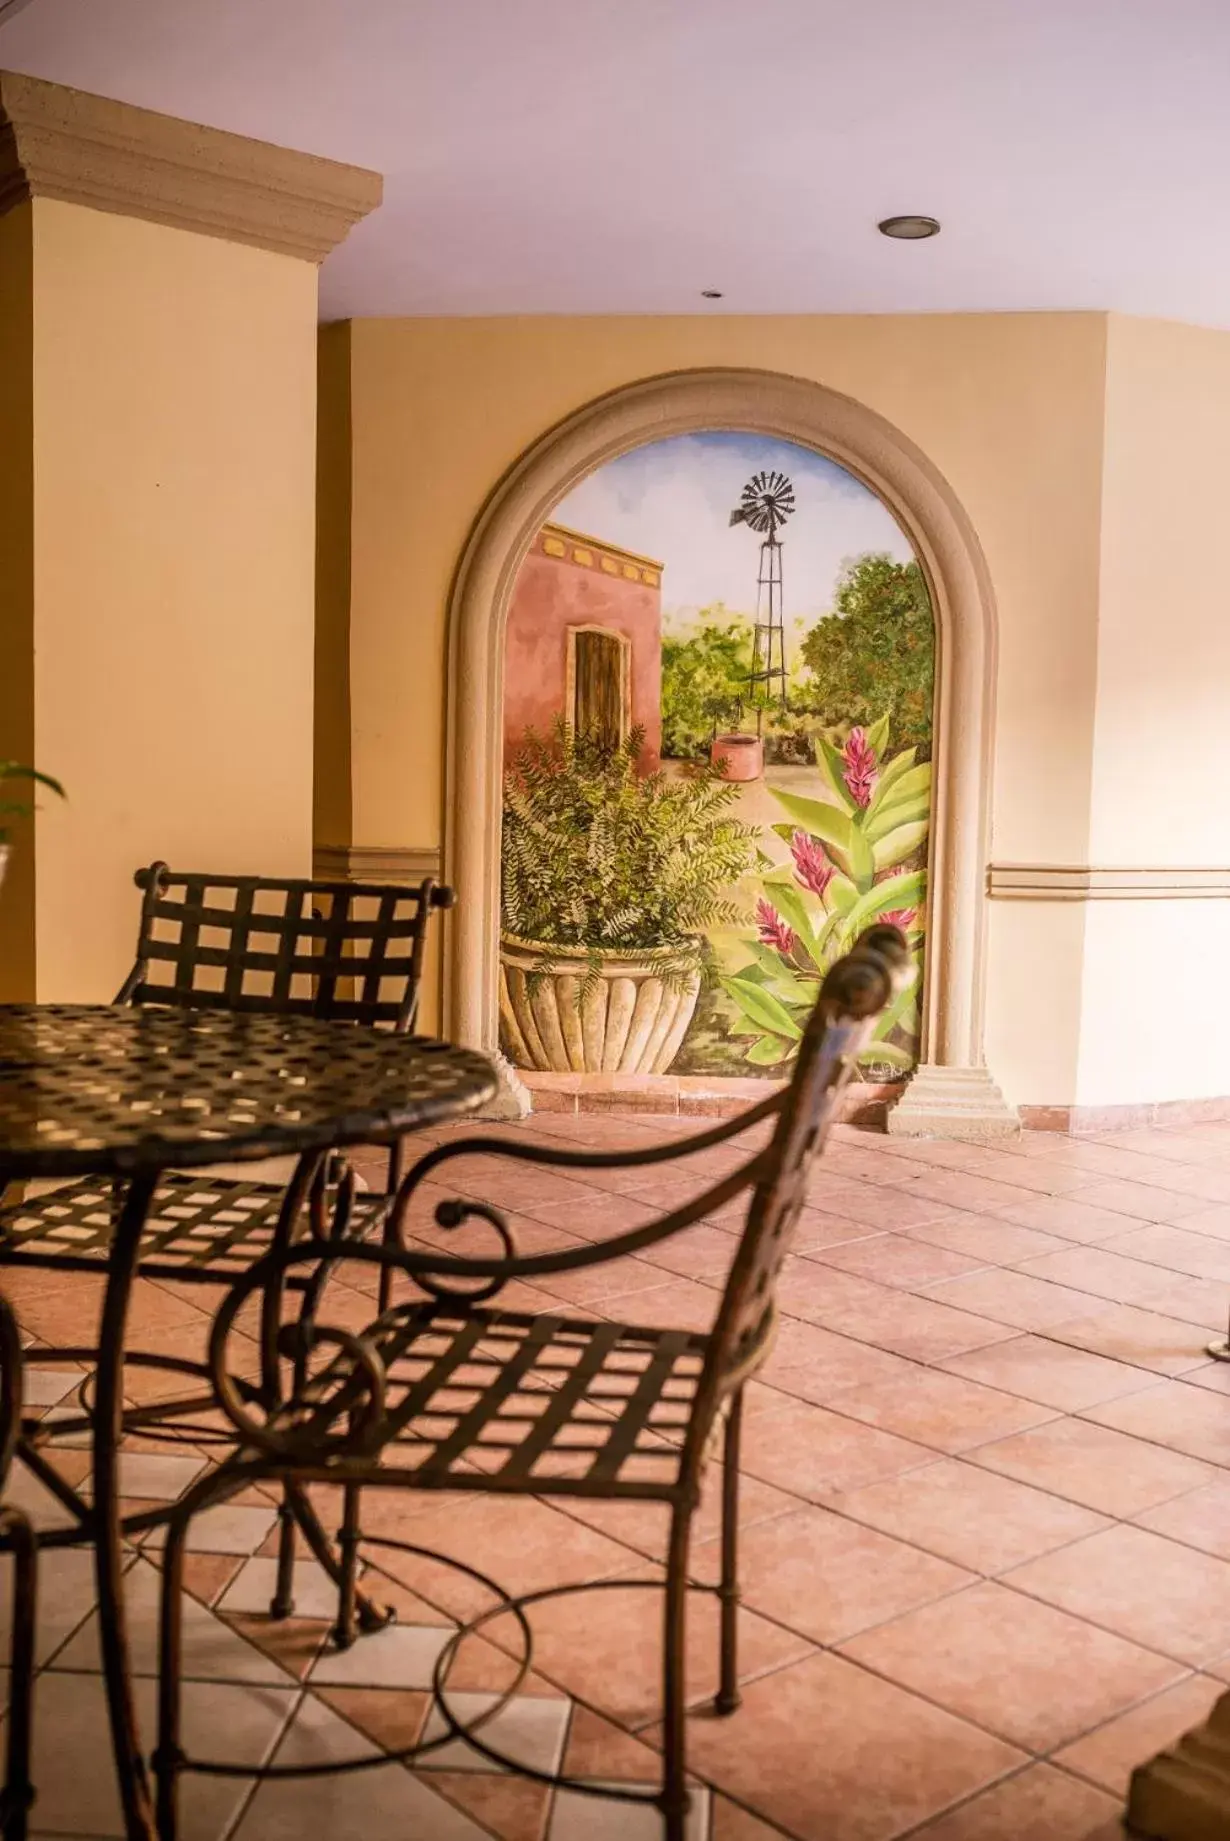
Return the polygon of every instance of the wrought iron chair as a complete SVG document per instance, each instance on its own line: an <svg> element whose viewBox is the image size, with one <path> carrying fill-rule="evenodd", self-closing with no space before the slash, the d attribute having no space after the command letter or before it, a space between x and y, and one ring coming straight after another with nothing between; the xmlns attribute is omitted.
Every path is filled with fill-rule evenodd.
<svg viewBox="0 0 1230 1841"><path fill-rule="evenodd" d="M307 1016L404 1033L412 1029L418 1006L430 915L453 905L453 892L429 878L410 886L185 873L157 862L135 875L143 896L135 961L116 1003ZM311 1232L366 1237L386 1225L403 1169L401 1140L390 1144L385 1192L360 1193L345 1163L319 1164L309 1187L290 1180L292 1171L228 1168L165 1175L155 1194L137 1276L178 1283L217 1283L239 1276L274 1248L290 1243L306 1216ZM108 1178L86 1177L0 1209L0 1263L96 1273L105 1265L123 1189ZM201 1411L205 1364L185 1357L132 1349L125 1362L195 1379L194 1392L128 1408L125 1426L148 1437L231 1443L229 1432L191 1422ZM79 1415L60 1414L52 1432L29 1431L22 1457L52 1490L58 1479L37 1451L38 1437L71 1438L90 1429L87 1400ZM276 1612L289 1615L293 1529L285 1516ZM92 1347L47 1350L47 1361L91 1362Z"/></svg>
<svg viewBox="0 0 1230 1841"><path fill-rule="evenodd" d="M193 1516L256 1481L277 1481L293 1493L316 1483L342 1486L343 1640L352 1626L358 1544L422 1553L410 1543L361 1534L361 1493L368 1489L449 1490L656 1502L671 1510L665 1582L664 1775L659 1790L621 1793L531 1770L489 1745L479 1733L518 1689L533 1661L528 1609L556 1590L510 1598L468 1566L498 1601L454 1635L435 1669L435 1698L445 1728L439 1737L391 1754L409 1761L460 1736L501 1766L591 1794L619 1794L660 1808L668 1841L682 1841L686 1814L684 1640L691 1524L715 1433L723 1440L721 1569L716 1593L720 1603L720 1714L739 1706L736 1642L739 1454L743 1388L768 1355L776 1323L775 1282L820 1149L862 1045L909 963L904 939L894 927L876 927L830 971L802 1041L792 1082L738 1118L688 1139L639 1152L582 1153L500 1138L457 1141L429 1153L404 1180L392 1218L399 1227L417 1185L451 1156L477 1152L583 1170L672 1161L733 1138L757 1121L777 1119L771 1141L684 1206L603 1244L520 1258L501 1212L478 1201L444 1203L436 1216L448 1227L474 1215L496 1228L504 1256L482 1259L369 1244L322 1242L273 1253L233 1286L214 1321L210 1359L217 1396L239 1434L237 1454L183 1497L168 1525L162 1602L159 1735L154 1760L161 1841L177 1836L177 1784L188 1769L250 1776L251 1768L186 1755L180 1725L181 1592L186 1544ZM744 1190L750 1192L748 1217L711 1332L702 1333L501 1309L491 1301L508 1280L546 1277L641 1251L685 1229ZM295 1270L332 1268L350 1261L409 1275L428 1298L394 1305L358 1334L301 1314L283 1324L280 1352L297 1378L273 1410L252 1403L228 1368L228 1341L244 1303ZM445 1694L448 1669L464 1637L507 1612L519 1622L523 1652L518 1678L480 1720L462 1724ZM265 1769L270 1777L366 1767L368 1758Z"/></svg>
<svg viewBox="0 0 1230 1841"><path fill-rule="evenodd" d="M35 1798L30 1776L30 1758L35 1649L37 1571L37 1540L30 1519L18 1507L0 1501L0 1551L12 1553L14 1572L11 1598L10 1697L7 1715L6 1772L0 1799L0 1829L5 1841L25 1841L29 1811ZM0 1296L0 1498L4 1495L20 1433L23 1396L23 1355L16 1318L9 1303Z"/></svg>

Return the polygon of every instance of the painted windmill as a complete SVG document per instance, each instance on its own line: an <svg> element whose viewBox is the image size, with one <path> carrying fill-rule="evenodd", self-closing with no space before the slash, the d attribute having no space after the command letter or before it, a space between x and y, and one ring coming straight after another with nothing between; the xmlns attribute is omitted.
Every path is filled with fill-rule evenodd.
<svg viewBox="0 0 1230 1841"><path fill-rule="evenodd" d="M778 470L755 473L744 487L739 506L730 514L730 526L742 523L761 536L757 591L752 670L747 681L753 698L763 685L765 696L779 695L783 711L787 708L787 680L783 613L782 542L778 533L795 508L794 488L788 476ZM758 732L763 724L763 704L758 707Z"/></svg>

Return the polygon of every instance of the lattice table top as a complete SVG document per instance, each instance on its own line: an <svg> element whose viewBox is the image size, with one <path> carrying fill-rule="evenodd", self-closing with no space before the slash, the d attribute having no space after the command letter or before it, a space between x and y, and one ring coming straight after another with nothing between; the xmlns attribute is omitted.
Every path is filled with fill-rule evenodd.
<svg viewBox="0 0 1230 1841"><path fill-rule="evenodd" d="M374 1140L468 1113L494 1095L497 1076L481 1055L433 1041L307 1018L134 1006L0 1006L0 1173L7 1178L139 1171L279 1155Z"/></svg>

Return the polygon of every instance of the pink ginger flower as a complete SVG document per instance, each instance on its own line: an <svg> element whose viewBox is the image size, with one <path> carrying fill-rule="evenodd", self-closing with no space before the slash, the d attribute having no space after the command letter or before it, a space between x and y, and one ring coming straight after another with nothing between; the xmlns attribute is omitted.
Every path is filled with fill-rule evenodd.
<svg viewBox="0 0 1230 1841"><path fill-rule="evenodd" d="M797 878L801 885L818 896L823 897L835 872L827 860L823 846L819 841L800 831L795 831L791 847Z"/></svg>
<svg viewBox="0 0 1230 1841"><path fill-rule="evenodd" d="M784 955L790 955L795 943L795 934L768 901L762 898L757 902L756 917L760 941L764 944L774 947Z"/></svg>
<svg viewBox="0 0 1230 1841"><path fill-rule="evenodd" d="M895 926L903 932L908 932L915 922L917 915L917 910L913 908L894 910L881 915L879 924Z"/></svg>
<svg viewBox="0 0 1230 1841"><path fill-rule="evenodd" d="M868 743L864 730L856 726L851 731L843 750L844 780L850 795L861 808L868 807L878 779L877 751Z"/></svg>

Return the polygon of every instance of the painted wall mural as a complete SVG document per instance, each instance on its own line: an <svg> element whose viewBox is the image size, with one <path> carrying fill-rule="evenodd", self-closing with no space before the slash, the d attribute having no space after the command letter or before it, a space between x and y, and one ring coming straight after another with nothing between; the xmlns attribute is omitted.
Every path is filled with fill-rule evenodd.
<svg viewBox="0 0 1230 1841"><path fill-rule="evenodd" d="M876 495L834 462L788 442L716 430L652 443L605 464L570 493L536 537L514 587L506 634L500 1006L502 1047L520 1068L603 1076L638 1074L784 1077L826 968L873 919L902 925L915 952L916 977L887 1013L863 1059L867 1078L896 1078L917 1061L931 790L934 624L924 578L906 538Z"/></svg>

